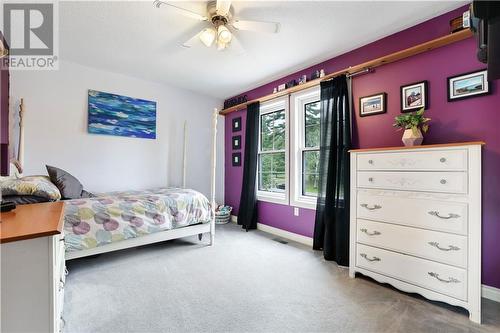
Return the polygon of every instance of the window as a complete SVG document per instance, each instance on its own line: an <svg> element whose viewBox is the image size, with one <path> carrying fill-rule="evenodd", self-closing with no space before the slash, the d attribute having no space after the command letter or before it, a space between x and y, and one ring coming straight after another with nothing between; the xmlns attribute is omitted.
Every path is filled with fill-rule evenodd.
<svg viewBox="0 0 500 333"><path fill-rule="evenodd" d="M257 190L258 200L274 202L277 203L288 204L288 118L288 97L261 104L260 112L259 127L258 173Z"/></svg>
<svg viewBox="0 0 500 333"><path fill-rule="evenodd" d="M318 193L319 177L320 117L320 91L318 86L311 89L291 95L291 148L290 152L291 156L291 183L290 204L294 206L313 209L316 207L316 198Z"/></svg>

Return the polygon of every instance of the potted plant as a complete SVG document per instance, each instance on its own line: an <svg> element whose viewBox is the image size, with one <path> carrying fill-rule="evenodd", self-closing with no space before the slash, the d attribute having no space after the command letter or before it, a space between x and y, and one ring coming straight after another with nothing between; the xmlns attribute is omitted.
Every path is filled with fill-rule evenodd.
<svg viewBox="0 0 500 333"><path fill-rule="evenodd" d="M424 113L425 109L423 108L419 110L411 113L403 114L399 116L395 117L395 122L393 126L399 129L404 129L404 133L402 139L405 146L410 146L421 145L423 141L423 137L422 132L427 133L429 126L427 123L432 119L424 117Z"/></svg>

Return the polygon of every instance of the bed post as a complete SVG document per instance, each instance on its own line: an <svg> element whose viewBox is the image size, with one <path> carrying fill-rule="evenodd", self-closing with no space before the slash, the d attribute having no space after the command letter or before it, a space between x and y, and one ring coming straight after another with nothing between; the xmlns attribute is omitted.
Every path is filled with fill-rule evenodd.
<svg viewBox="0 0 500 333"><path fill-rule="evenodd" d="M186 176L187 156L187 121L184 121L184 125L183 129L184 133L183 132L184 137L183 148L183 154L182 173L182 188L185 189L186 187Z"/></svg>
<svg viewBox="0 0 500 333"><path fill-rule="evenodd" d="M211 200L212 218L210 224L210 245L214 245L215 235L215 197L216 175L216 161L217 127L217 123L218 111L215 107L212 118L212 126L213 136L212 140L211 161Z"/></svg>

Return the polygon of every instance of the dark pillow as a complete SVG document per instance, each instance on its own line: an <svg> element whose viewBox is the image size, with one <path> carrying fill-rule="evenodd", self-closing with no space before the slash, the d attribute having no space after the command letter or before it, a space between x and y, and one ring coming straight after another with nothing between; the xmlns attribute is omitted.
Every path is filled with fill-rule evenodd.
<svg viewBox="0 0 500 333"><path fill-rule="evenodd" d="M76 199L81 198L82 193L83 189L83 185L73 176L67 172L61 169L54 167L46 165L46 168L50 178L51 182L55 184L59 190L63 199Z"/></svg>
<svg viewBox="0 0 500 333"><path fill-rule="evenodd" d="M83 190L81 194L81 198L92 198L96 197L96 195L92 193L85 190Z"/></svg>
<svg viewBox="0 0 500 333"><path fill-rule="evenodd" d="M41 197L40 196L28 195L10 195L8 196L3 196L2 199L4 201L8 201L13 202L17 205L30 204L37 203L41 203L51 201L47 198Z"/></svg>

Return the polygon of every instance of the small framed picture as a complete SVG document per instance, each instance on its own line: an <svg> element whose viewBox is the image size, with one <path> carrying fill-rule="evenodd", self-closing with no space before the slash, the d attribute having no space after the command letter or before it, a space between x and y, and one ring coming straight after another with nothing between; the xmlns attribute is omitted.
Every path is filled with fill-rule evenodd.
<svg viewBox="0 0 500 333"><path fill-rule="evenodd" d="M362 97L359 98L359 112L361 117L379 114L387 112L387 107L386 109L387 101L386 103L387 98L387 94L384 92L373 95Z"/></svg>
<svg viewBox="0 0 500 333"><path fill-rule="evenodd" d="M237 132L241 130L241 117L237 117L232 120L232 130L233 132Z"/></svg>
<svg viewBox="0 0 500 333"><path fill-rule="evenodd" d="M241 135L237 135L239 136L233 136L232 139L232 147L234 150L238 150L241 149Z"/></svg>
<svg viewBox="0 0 500 333"><path fill-rule="evenodd" d="M428 107L428 81L423 81L421 82L413 83L405 86L401 86L401 111L403 113L416 111L422 108L427 109Z"/></svg>
<svg viewBox="0 0 500 333"><path fill-rule="evenodd" d="M487 70L486 69L482 70L463 74L447 78L448 100L450 102L467 98L485 95L490 93L489 84L487 76Z"/></svg>
<svg viewBox="0 0 500 333"><path fill-rule="evenodd" d="M239 152L232 154L232 167L241 166L241 153Z"/></svg>

